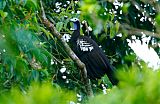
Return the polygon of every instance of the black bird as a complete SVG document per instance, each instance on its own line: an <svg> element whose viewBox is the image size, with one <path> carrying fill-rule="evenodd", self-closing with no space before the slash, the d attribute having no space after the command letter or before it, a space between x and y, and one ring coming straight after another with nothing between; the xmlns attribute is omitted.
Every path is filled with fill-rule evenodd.
<svg viewBox="0 0 160 104"><path fill-rule="evenodd" d="M105 75L106 73L108 77L113 85L117 84L118 81L117 80L114 75L115 71L115 70L111 64L110 64L108 59L102 50L103 49L100 49L97 43L93 40L87 36L81 36L80 33L80 22L78 18L73 18L72 17L71 22L73 22L74 30L72 31L74 31L71 38L70 43L71 43L71 47L72 49L82 62L86 65L87 73L90 79L98 79Z"/></svg>

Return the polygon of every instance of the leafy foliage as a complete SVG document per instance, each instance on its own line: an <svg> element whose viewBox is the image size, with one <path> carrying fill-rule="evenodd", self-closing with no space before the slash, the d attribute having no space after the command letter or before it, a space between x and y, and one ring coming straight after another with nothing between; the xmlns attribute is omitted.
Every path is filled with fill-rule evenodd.
<svg viewBox="0 0 160 104"><path fill-rule="evenodd" d="M85 95L79 72L76 65L69 57L60 41L55 38L45 26L41 22L40 16L41 11L40 9L39 0L0 0L0 86L1 92L0 90L1 101L5 103L15 102L16 103L23 103L28 102L33 103L55 103L55 98L58 103L65 103L75 98L68 94L60 93L49 85L43 85L46 82L51 82L53 85L73 91L81 95L81 97L85 99ZM132 67L132 71L123 72L117 75L121 81L118 88L114 88L107 96L100 96L93 100L94 102L101 101L109 103L117 103L122 102L126 103L145 102L154 102L155 104L159 102L158 97L158 80L153 79L159 79L159 72L151 71L144 67L142 62L138 58L128 44L128 40L132 41L136 41L131 37L134 36L144 44L143 38L148 36L142 36L141 30L139 34L129 34L132 28L144 30L148 32L154 32L159 34L160 14L157 8L159 5L159 1L151 2L145 0L121 1L117 2L109 0L110 1L100 0L82 0L78 1L54 0L43 0L43 5L48 19L56 25L56 29L62 34L70 34L73 32L69 29L73 26L69 21L71 17L76 17L81 20L86 20L93 31L90 34L91 38L95 40L103 49L110 60L110 63L118 69L122 68L123 69L128 70ZM92 86L95 94L103 93L102 83L108 88L113 88L106 75L103 78L97 81L92 81ZM148 43L149 47L152 47L160 56L159 38L155 37L151 37ZM32 85L31 82L40 82L42 85ZM150 96L151 90L155 93L151 98ZM64 98L63 102L59 102L60 98ZM133 65L139 66L141 68L133 67ZM22 95L21 91L27 93ZM82 28L81 33L85 32ZM12 87L18 87L18 90ZM10 97L9 101L6 97ZM38 99L37 94L40 94ZM130 95L133 91L135 92L131 95ZM17 101L18 97L21 99ZM3 95L5 91L5 95Z"/></svg>
<svg viewBox="0 0 160 104"><path fill-rule="evenodd" d="M130 71L125 71L127 72L121 71L118 73L120 81L120 82L118 87L114 87L111 91L109 91L107 95L99 95L95 97L96 98L90 100L89 104L105 104L106 102L109 104L145 104L152 104L150 103L158 104L160 103L159 96L160 96L160 92L159 90L160 84L158 80L160 79L160 72L158 71L154 71L150 69L146 69L144 68L143 70L139 70L139 68L135 66L133 66ZM126 78L127 76L127 80Z"/></svg>
<svg viewBox="0 0 160 104"><path fill-rule="evenodd" d="M24 103L24 104L26 103L35 104L39 103L37 104L65 104L70 102L74 102L75 100L75 98L74 93L68 92L64 90L56 88L52 88L54 87L50 85L52 84L48 84L46 83L41 85L37 83L33 84L31 85L33 86L30 86L27 92L23 92L23 93L18 89L17 88L13 88L9 93L4 93L2 96L0 93L0 99L1 103L9 104L11 103L16 104L20 104Z"/></svg>

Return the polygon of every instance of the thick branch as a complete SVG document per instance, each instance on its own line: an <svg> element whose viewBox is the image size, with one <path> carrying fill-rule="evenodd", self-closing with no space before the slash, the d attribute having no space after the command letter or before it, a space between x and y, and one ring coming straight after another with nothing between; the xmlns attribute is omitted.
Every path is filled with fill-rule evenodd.
<svg viewBox="0 0 160 104"><path fill-rule="evenodd" d="M158 33L151 32L146 30L138 29L130 26L126 24L121 24L121 29L126 29L128 34L129 35L133 35L142 36L144 34L147 36L151 36L156 38L160 38L160 34Z"/></svg>
<svg viewBox="0 0 160 104"><path fill-rule="evenodd" d="M46 17L44 9L42 4L42 0L40 0L41 10L41 18L43 23L47 28L51 30L51 33L61 41L65 48L65 49L69 55L72 59L74 61L75 61L81 71L82 80L84 85L85 85L85 89L87 94L89 97L93 97L93 93L90 83L89 79L87 77L87 73L85 64L80 61L80 60L75 54L66 42L62 39L62 35L57 31L53 23L50 22Z"/></svg>

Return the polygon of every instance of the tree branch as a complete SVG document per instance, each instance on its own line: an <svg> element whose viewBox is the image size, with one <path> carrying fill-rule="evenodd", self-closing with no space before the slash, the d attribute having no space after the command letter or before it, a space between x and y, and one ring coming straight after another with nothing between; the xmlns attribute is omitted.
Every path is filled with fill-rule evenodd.
<svg viewBox="0 0 160 104"><path fill-rule="evenodd" d="M93 97L93 93L90 83L90 81L87 77L87 73L85 64L80 61L80 60L75 54L67 43L62 39L62 35L57 31L53 23L50 22L46 17L42 2L42 0L40 0L41 12L41 18L44 25L49 29L50 29L51 33L62 42L62 43L65 48L65 49L73 61L75 61L81 71L82 80L85 87L85 88L87 95L87 96L92 97Z"/></svg>
<svg viewBox="0 0 160 104"><path fill-rule="evenodd" d="M158 33L151 32L146 30L139 29L129 26L131 25L125 24L121 24L120 28L123 29L127 30L128 35L133 35L142 36L144 34L147 36L151 36L156 38L160 38L160 34Z"/></svg>
<svg viewBox="0 0 160 104"><path fill-rule="evenodd" d="M89 28L86 20L82 21L82 25L83 23L86 29L87 34L89 37Z"/></svg>

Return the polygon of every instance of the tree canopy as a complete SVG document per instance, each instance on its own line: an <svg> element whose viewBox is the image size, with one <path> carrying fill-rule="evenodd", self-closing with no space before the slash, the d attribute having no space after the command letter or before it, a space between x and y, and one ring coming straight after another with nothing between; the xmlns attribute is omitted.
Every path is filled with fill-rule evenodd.
<svg viewBox="0 0 160 104"><path fill-rule="evenodd" d="M79 103L103 103L105 102L114 104L127 103L150 103L159 104L159 84L158 79L160 79L159 71L154 71L142 60L135 54L133 49L129 45L129 40L131 43L137 40L141 41L141 44L147 44L149 49L153 48L159 57L160 55L160 0L131 0L76 0L78 1L70 0L0 0L0 102L11 104L11 102L18 103L24 103L29 101L31 104L42 103L57 103L62 104L68 103L72 104ZM106 75L97 81L92 80L89 83L89 80L85 74L85 67L81 62L74 54L70 48L69 40L73 31L70 29L74 26L69 20L74 17L79 18L81 22L85 20L90 37L97 42L97 43L104 51L110 62L117 70L117 77L120 81L117 86L113 86ZM88 93L88 89L93 90L93 93L96 97L87 100ZM81 32L82 34L87 31L81 28ZM143 41L143 39L149 37L147 42ZM160 67L160 63L156 64ZM149 97L151 93L153 96Z"/></svg>

